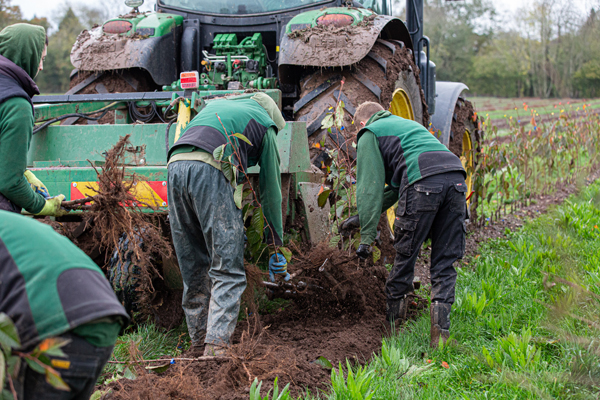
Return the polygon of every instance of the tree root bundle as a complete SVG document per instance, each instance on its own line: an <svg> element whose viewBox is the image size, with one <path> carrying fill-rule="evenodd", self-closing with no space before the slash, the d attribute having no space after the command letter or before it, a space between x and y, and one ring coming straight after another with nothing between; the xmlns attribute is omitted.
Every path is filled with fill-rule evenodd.
<svg viewBox="0 0 600 400"><path fill-rule="evenodd" d="M105 155L105 164L98 168L90 162L98 177L98 189L90 188L95 191L95 195L78 201L62 202L65 208L82 208L87 211L84 215L85 229L91 232L92 240L83 244L83 250L87 252L98 248L106 252L105 263L116 250L120 264L124 261L125 254L132 264L136 266L136 290L142 294L140 301L141 305L151 303L142 300L143 295L154 292L152 280L160 276L152 260L170 257L172 253L171 245L161 229L159 218L151 213L143 213L142 208L149 208L156 211L156 206L139 201L133 194L135 185L143 179L135 173L131 174L126 171L125 166L126 156L131 155L135 157L137 150L131 150L133 148L128 135L121 138ZM126 251L120 248L122 243L127 243ZM93 201L88 205L84 204Z"/></svg>
<svg viewBox="0 0 600 400"><path fill-rule="evenodd" d="M315 289L311 290L309 295L305 296L309 302L323 306L333 303L340 309L352 310L359 313L364 313L368 307L367 297L380 296L388 271L383 267L373 266L371 262L359 260L356 254L334 248L330 248L324 243L311 250L309 255L295 250L300 253L295 258L291 273L295 280L301 280L312 287L319 286L320 290Z"/></svg>

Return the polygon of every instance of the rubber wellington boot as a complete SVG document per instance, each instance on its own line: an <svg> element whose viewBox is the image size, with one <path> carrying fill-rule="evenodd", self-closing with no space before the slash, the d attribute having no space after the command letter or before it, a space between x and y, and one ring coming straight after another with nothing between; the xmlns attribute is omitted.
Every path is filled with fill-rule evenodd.
<svg viewBox="0 0 600 400"><path fill-rule="evenodd" d="M391 323L398 320L401 324L406 321L407 309L407 299L406 294L403 298L396 300L392 300L388 299L386 305L386 319Z"/></svg>
<svg viewBox="0 0 600 400"><path fill-rule="evenodd" d="M438 347L441 338L443 343L445 344L449 337L451 304L434 302L432 303L430 308L431 322L431 329L430 334L431 338L430 343L430 347L434 349Z"/></svg>
<svg viewBox="0 0 600 400"><path fill-rule="evenodd" d="M204 356L224 357L226 354L227 350L225 346L221 346L213 344L207 343L204 350Z"/></svg>

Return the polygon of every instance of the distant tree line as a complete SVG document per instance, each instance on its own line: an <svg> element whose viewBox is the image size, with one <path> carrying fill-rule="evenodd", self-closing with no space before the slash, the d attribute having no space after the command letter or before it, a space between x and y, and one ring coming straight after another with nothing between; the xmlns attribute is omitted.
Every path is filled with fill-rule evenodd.
<svg viewBox="0 0 600 400"><path fill-rule="evenodd" d="M462 2L449 2L442 0L428 0L425 11L425 32L431 41L431 57L437 66L438 79L465 82L473 94L507 97L600 97L600 16L597 11L599 3L583 12L579 7L582 2L569 0L538 0L523 2L524 6L511 16L499 16L491 0L469 0Z"/></svg>
<svg viewBox="0 0 600 400"><path fill-rule="evenodd" d="M69 88L70 77L73 67L70 61L70 53L73 45L78 35L82 30L90 28L96 24L100 24L106 20L127 11L121 0L109 0L101 2L99 7L89 7L84 5L65 3L58 5L51 18L34 18L30 20L24 19L19 6L12 6L9 0L0 0L0 30L13 23L25 22L43 26L47 30L49 38L49 48L44 65L44 69L35 79L42 93L49 94L65 93Z"/></svg>

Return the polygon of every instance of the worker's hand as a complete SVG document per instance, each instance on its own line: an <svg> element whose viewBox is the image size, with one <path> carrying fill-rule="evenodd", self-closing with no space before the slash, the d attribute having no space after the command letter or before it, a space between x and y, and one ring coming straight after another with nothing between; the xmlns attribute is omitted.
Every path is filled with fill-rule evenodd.
<svg viewBox="0 0 600 400"><path fill-rule="evenodd" d="M353 230L360 228L359 216L358 215L354 215L345 220L340 227L340 234L343 236L350 236Z"/></svg>
<svg viewBox="0 0 600 400"><path fill-rule="evenodd" d="M368 258L370 256L371 252L371 246L370 246L366 244L360 244L356 252L359 258L364 260Z"/></svg>
<svg viewBox="0 0 600 400"><path fill-rule="evenodd" d="M41 216L51 216L58 217L66 215L69 211L65 209L61 208L61 204L65 197L63 194L47 199L43 209L36 215Z"/></svg>
<svg viewBox="0 0 600 400"><path fill-rule="evenodd" d="M26 170L24 174L25 177L33 190L37 193L41 194L46 199L50 198L49 192L48 191L45 185L34 175L32 171L28 170Z"/></svg>
<svg viewBox="0 0 600 400"><path fill-rule="evenodd" d="M276 253L271 256L269 263L269 278L271 282L275 282L275 274L280 275L284 275L284 280L289 281L291 277L287 270L287 261L285 257L280 253Z"/></svg>

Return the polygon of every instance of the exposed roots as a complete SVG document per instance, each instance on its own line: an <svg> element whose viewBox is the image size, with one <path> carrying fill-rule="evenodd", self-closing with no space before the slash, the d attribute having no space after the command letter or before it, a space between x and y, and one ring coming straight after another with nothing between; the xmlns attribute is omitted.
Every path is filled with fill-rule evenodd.
<svg viewBox="0 0 600 400"><path fill-rule="evenodd" d="M245 268L247 285L241 299L243 304L247 307L249 314L256 314L258 310L258 307L256 303L256 290L261 287L266 274L257 267L256 265L252 264L245 263Z"/></svg>
<svg viewBox="0 0 600 400"><path fill-rule="evenodd" d="M312 289L310 295L304 297L298 301L306 301L309 308L326 308L340 312L348 312L361 314L373 307L378 307L383 299L383 285L387 276L387 270L380 266L373 266L370 262L361 260L352 252L329 248L326 244L322 244L311 250L309 254L305 254L296 249L299 253L295 258L291 273L295 275L294 280L300 281L320 287L322 289ZM369 297L369 303L367 303L367 293Z"/></svg>
<svg viewBox="0 0 600 400"><path fill-rule="evenodd" d="M89 188L96 192L91 205L84 207L89 211L84 214L86 229L90 231L92 240L82 246L85 252L90 252L98 248L106 253L105 264L116 250L121 264L125 256L135 267L136 289L141 295L139 299L140 306L152 303L148 297L154 290L151 280L161 276L154 265L153 260L171 257L172 251L171 245L163 233L158 218L150 213L142 213L143 208L157 209L154 205L142 202L135 197L135 186L143 179L135 173L129 174L125 168L127 157L135 157L140 152L132 146L128 135L120 138L116 145L106 153L104 165L99 168L91 164L98 176L98 188ZM126 254L119 250L122 243L127 243Z"/></svg>
<svg viewBox="0 0 600 400"><path fill-rule="evenodd" d="M268 327L262 327L257 314L253 314L248 320L246 329L242 333L239 343L230 347L228 351L231 361L223 366L220 372L227 377L228 384L238 385L243 387L248 386L256 379L260 380L268 380L277 377L294 382L291 375L296 365L296 359L292 351L286 347L269 344L269 338Z"/></svg>

